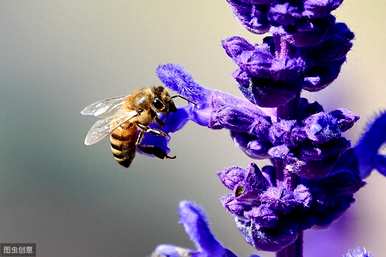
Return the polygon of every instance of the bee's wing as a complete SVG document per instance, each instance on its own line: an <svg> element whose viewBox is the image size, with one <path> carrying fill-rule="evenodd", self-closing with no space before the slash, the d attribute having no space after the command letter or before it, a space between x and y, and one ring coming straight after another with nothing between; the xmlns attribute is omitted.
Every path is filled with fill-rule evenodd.
<svg viewBox="0 0 386 257"><path fill-rule="evenodd" d="M84 143L86 145L92 145L98 142L108 135L115 129L121 125L125 122L130 120L138 115L138 112L134 111L126 112L121 111L119 113L100 120L96 121L90 129L87 134Z"/></svg>
<svg viewBox="0 0 386 257"><path fill-rule="evenodd" d="M118 111L121 107L124 101L127 96L118 96L120 97L115 97L102 100L96 102L91 104L86 107L81 111L81 115L98 117L104 114L112 113Z"/></svg>

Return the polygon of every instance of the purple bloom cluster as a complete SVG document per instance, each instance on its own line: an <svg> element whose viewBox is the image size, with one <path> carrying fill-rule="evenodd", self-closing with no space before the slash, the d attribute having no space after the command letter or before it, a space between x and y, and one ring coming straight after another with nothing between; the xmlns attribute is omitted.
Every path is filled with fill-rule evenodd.
<svg viewBox="0 0 386 257"><path fill-rule="evenodd" d="M261 170L253 163L246 169L235 167L226 169L218 173L220 180L232 192L221 200L226 209L235 217L236 223L248 243L259 249L270 251L280 250L283 246L294 242L300 232L315 225L324 226L329 224L346 210L354 200L353 194L364 184L359 177L350 170L343 170L331 177L317 180L298 179L296 184L288 177L283 180L277 180L274 166L264 166Z"/></svg>
<svg viewBox="0 0 386 257"><path fill-rule="evenodd" d="M254 33L261 34L267 32L272 29L293 35L315 34L323 30L322 26L331 18L332 20L330 12L339 7L343 0L305 0L301 1L277 0L227 0L233 10L235 15L248 30Z"/></svg>
<svg viewBox="0 0 386 257"><path fill-rule="evenodd" d="M228 0L236 15L247 29L255 33L265 33L271 28L272 35L264 38L262 44L255 45L240 37L231 37L223 41L223 46L227 54L239 67L233 74L244 96L253 103L266 107L275 107L283 105L300 94L300 90L317 91L323 89L337 77L342 65L345 61L347 52L351 49L354 35L344 23L336 23L330 12L339 6L342 1L331 0L289 1L255 0Z"/></svg>
<svg viewBox="0 0 386 257"><path fill-rule="evenodd" d="M242 37L234 36L224 40L222 44L227 54L238 66L233 76L245 98L239 98L223 92L206 88L197 83L181 66L170 64L158 66L157 74L163 84L194 103L162 117L165 125L162 129L166 132L173 133L181 129L189 120L211 129L227 129L236 145L247 155L253 159L268 159L272 163L261 168L252 162L248 168L233 167L222 170L217 175L230 193L222 198L221 203L233 217L246 242L258 249L270 251L281 251L295 242L303 230L316 226L327 226L344 212L354 201L354 194L365 184L364 179L375 169L386 176L386 157L378 151L386 141L386 112L380 114L369 126L357 144L353 146L342 134L351 128L360 117L345 108L327 111L317 102L310 102L301 96L301 90L319 91L336 79L351 47L354 35L344 23L337 22L331 12L341 5L343 0L227 0L239 20L251 32L260 34L271 32L260 44L252 44ZM155 256L236 256L216 241L208 228L203 214L197 206L184 202L180 208L181 220L187 232L196 243L198 251L186 250L170 246L158 248ZM154 144L168 152L168 139L148 135L143 139L150 144ZM365 257L370 255L364 250L356 250L347 254L347 257Z"/></svg>

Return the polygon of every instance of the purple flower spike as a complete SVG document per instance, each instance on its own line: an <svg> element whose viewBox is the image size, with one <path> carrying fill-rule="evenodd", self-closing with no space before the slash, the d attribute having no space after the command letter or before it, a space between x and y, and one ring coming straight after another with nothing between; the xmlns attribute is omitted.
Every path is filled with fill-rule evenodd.
<svg viewBox="0 0 386 257"><path fill-rule="evenodd" d="M223 247L219 241L215 238L209 228L206 217L202 209L197 205L188 201L182 201L179 206L180 223L184 226L186 232L189 236L191 240L195 243L197 250L186 249L170 245L161 245L156 248L151 257L184 257L188 256L195 257L238 257L231 251ZM256 254L249 257L259 257Z"/></svg>
<svg viewBox="0 0 386 257"><path fill-rule="evenodd" d="M370 254L365 248L359 247L353 250L351 250L346 254L342 257L372 257L374 256Z"/></svg>
<svg viewBox="0 0 386 257"><path fill-rule="evenodd" d="M386 176L386 164L385 157L378 153L382 145L386 143L386 111L383 111L368 125L366 130L355 147L355 154L359 162L361 177L366 178L371 172L375 168L381 173Z"/></svg>
<svg viewBox="0 0 386 257"><path fill-rule="evenodd" d="M157 75L164 84L188 100L189 104L175 113L171 113L161 118L165 121L164 130L169 133L175 132L183 127L188 120L211 129L228 129L234 142L245 154L254 159L268 159L272 164L261 168L252 162L247 168L233 167L222 170L217 175L229 192L221 198L222 205L231 215L246 242L257 249L278 252L277 256L301 256L300 238L304 230L315 226L324 227L329 225L346 211L355 200L354 195L365 184L364 180L374 168L386 177L386 157L382 147L386 142L386 111L380 114L369 126L355 148L343 133L353 127L360 117L347 109L341 108L328 112L317 102L311 103L301 95L303 90L315 92L324 89L337 78L351 48L354 35L346 24L338 22L331 12L341 5L344 0L226 0L237 18L248 31L259 34L270 32L258 45L238 36L229 37L221 42L224 50L237 66L232 74L245 98L239 98L223 92L206 88L195 82L191 75L178 65L169 64L158 66ZM179 209L181 222L186 232L195 243L197 250L184 249L168 245L157 248L155 257L180 257L184 256L199 257L236 257L233 253L222 246L211 233L202 210L194 203L182 202ZM145 140L149 140L168 152L167 139L148 135ZM371 257L362 247L348 253L343 257Z"/></svg>

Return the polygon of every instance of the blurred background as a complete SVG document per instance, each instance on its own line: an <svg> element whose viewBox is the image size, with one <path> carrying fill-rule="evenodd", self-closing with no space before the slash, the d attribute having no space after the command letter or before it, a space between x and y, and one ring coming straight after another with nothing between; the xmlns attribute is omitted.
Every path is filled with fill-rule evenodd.
<svg viewBox="0 0 386 257"><path fill-rule="evenodd" d="M125 0L102 1L82 0L33 0L25 1L1 0L0 6L0 242L37 242L38 256L80 256L107 257L148 256L158 243L171 243L186 247L192 246L178 223L176 208L180 200L195 200L206 209L213 229L219 239L242 257L254 252L242 239L231 218L220 205L218 198L226 192L215 175L216 171L231 165L246 165L251 161L233 145L226 131L213 131L191 124L174 136L171 142L172 151L178 159L165 161L138 156L128 171L120 167L112 159L107 142L85 148L83 141L85 134L95 120L79 116L79 111L86 105L103 98L130 93L133 89L144 86L159 84L154 72L158 64L169 62L178 63L186 67L203 85L240 95L231 74L236 67L225 54L220 44L221 39L234 35L240 35L258 42L255 36L245 31L234 17L224 0L162 0L133 1ZM338 80L322 92L306 95L325 105L326 109L346 107L359 114L361 119L348 136L355 143L368 119L381 109L386 107L385 97L386 37L385 3L381 0L368 1L346 1L336 13L339 20L347 22L356 35L355 44ZM377 174L372 174L366 187L357 194L357 201L343 218L326 230L307 232L305 237L306 257L341 256L347 249L362 245L371 250L377 257L386 256L385 232L386 226L386 180ZM273 255L259 252L264 257Z"/></svg>

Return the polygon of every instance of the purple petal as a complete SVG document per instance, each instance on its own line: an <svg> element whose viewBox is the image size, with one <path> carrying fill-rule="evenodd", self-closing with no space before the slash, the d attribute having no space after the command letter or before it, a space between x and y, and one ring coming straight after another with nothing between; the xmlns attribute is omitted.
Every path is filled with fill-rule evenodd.
<svg viewBox="0 0 386 257"><path fill-rule="evenodd" d="M237 184L244 180L247 171L245 169L238 167L232 167L223 170L217 173L217 174L221 181L228 189L233 190Z"/></svg>
<svg viewBox="0 0 386 257"><path fill-rule="evenodd" d="M280 26L287 27L291 25L293 26L297 24L302 17L302 11L301 6L294 5L287 2L285 3L280 3L272 5L269 12L269 19L271 23L275 26Z"/></svg>
<svg viewBox="0 0 386 257"><path fill-rule="evenodd" d="M377 155L374 161L374 168L378 170L379 172L385 176L386 176L386 156L378 155Z"/></svg>
<svg viewBox="0 0 386 257"><path fill-rule="evenodd" d="M278 216L269 206L265 205L259 205L261 206L253 207L250 211L246 211L244 214L245 217L253 220L263 227L268 228L274 227L278 224L279 220Z"/></svg>
<svg viewBox="0 0 386 257"><path fill-rule="evenodd" d="M254 159L265 159L269 157L268 152L268 151L271 146L271 144L264 139L262 140L258 138L247 133L242 133L231 131L231 136L235 143L245 154Z"/></svg>
<svg viewBox="0 0 386 257"><path fill-rule="evenodd" d="M141 142L141 145L148 145L155 146L159 148L164 152L168 154L170 152L170 148L168 146L170 139L162 136L156 135L152 133L145 133L145 134ZM137 147L137 152L141 154L147 155L151 157L156 157L154 156L143 152L138 148Z"/></svg>
<svg viewBox="0 0 386 257"><path fill-rule="evenodd" d="M247 205L238 201L234 195L232 194L221 198L220 200L223 206L232 214L238 216L242 216L244 212L247 208Z"/></svg>
<svg viewBox="0 0 386 257"><path fill-rule="evenodd" d="M162 116L161 119L164 124L164 125L161 129L166 132L169 133L173 133L179 130L189 121L189 115L187 108L188 110L187 106L186 108L178 108L176 112L172 112Z"/></svg>
<svg viewBox="0 0 386 257"><path fill-rule="evenodd" d="M197 205L191 202L184 201L180 203L179 208L180 221L183 225L187 234L188 234L190 238L195 244L197 248L200 252L215 253L225 251L221 244L217 241L211 232L209 228L208 223L202 209Z"/></svg>
<svg viewBox="0 0 386 257"><path fill-rule="evenodd" d="M265 177L269 184L269 186L276 186L276 171L274 167L269 165L262 167L262 173L264 177Z"/></svg>
<svg viewBox="0 0 386 257"><path fill-rule="evenodd" d="M342 134L336 121L332 116L322 112L309 116L304 122L305 124L305 131L309 139L314 142L319 144L321 143L325 143L331 140L331 139L339 137Z"/></svg>
<svg viewBox="0 0 386 257"><path fill-rule="evenodd" d="M197 107L193 107L191 111L192 111L194 117L200 117L199 121L203 121L203 117L209 117L206 121L208 127L217 129L224 128L232 130L247 132L254 129L256 119L267 119L265 126L268 126L270 118L257 106L251 103L245 99L236 97L232 95L219 91L212 91L211 94L210 100L204 108ZM193 118L194 122L197 119Z"/></svg>
<svg viewBox="0 0 386 257"><path fill-rule="evenodd" d="M303 79L300 75L305 68L305 64L302 58L289 56L290 55L280 56L274 55L275 46L272 42L271 37L266 37L263 44L254 46L244 39L240 37L232 37L223 41L223 46L227 53L239 67L233 75L236 80L239 84L239 88L247 99L251 102L263 107L276 107L287 102L296 96L300 90Z"/></svg>
<svg viewBox="0 0 386 257"><path fill-rule="evenodd" d="M272 144L276 145L283 144L288 144L292 129L294 128L296 124L296 120L282 120L280 121L275 123L270 127L269 132L269 140L270 140Z"/></svg>
<svg viewBox="0 0 386 257"><path fill-rule="evenodd" d="M285 158L288 154L290 150L286 145L281 145L273 147L268 151L268 153L272 158L286 159Z"/></svg>
<svg viewBox="0 0 386 257"><path fill-rule="evenodd" d="M187 123L189 119L189 115L186 108L179 108L176 112L172 112L161 116L161 121L165 124L162 127L158 124L154 123L149 126L163 131L167 133L173 133L180 129ZM160 148L163 152L168 153L170 152L170 148L168 146L170 139L162 136L156 135L152 133L145 133L144 137L141 142L142 145L151 145ZM148 155L154 158L154 156L144 153L138 148L137 151L142 154Z"/></svg>
<svg viewBox="0 0 386 257"><path fill-rule="evenodd" d="M312 196L309 189L305 186L300 184L300 185L297 186L294 191L294 197L297 202L303 206L307 208L309 208L311 204L312 200Z"/></svg>
<svg viewBox="0 0 386 257"><path fill-rule="evenodd" d="M222 246L214 237L210 230L203 210L197 205L188 201L182 201L179 206L180 223L183 225L186 232L189 236L191 240L195 243L197 250L186 249L170 245L161 245L156 248L151 257L184 257L188 256L193 257L237 257L234 253Z"/></svg>
<svg viewBox="0 0 386 257"><path fill-rule="evenodd" d="M197 104L204 103L207 101L207 96L209 95L209 91L195 82L191 76L191 75L186 72L181 66L173 64L167 64L161 65L157 68L157 74L159 78L165 85L178 93L184 97Z"/></svg>
<svg viewBox="0 0 386 257"><path fill-rule="evenodd" d="M332 11L340 6L343 1L344 0L305 0L304 3L305 15L313 17L319 17L327 15Z"/></svg>
<svg viewBox="0 0 386 257"><path fill-rule="evenodd" d="M355 122L359 120L359 116L354 114L354 113L349 110L343 108L339 108L341 109L338 109L329 113L332 116L336 119L337 119L338 125L340 129L342 132L346 131L351 128L354 124Z"/></svg>
<svg viewBox="0 0 386 257"><path fill-rule="evenodd" d="M330 63L328 62L344 59L346 55L352 46L352 42L354 35L345 23L336 23L331 25L331 27L328 32L324 37L324 41L320 44L314 46L301 48L300 50L304 58L307 62L313 66L319 63Z"/></svg>
<svg viewBox="0 0 386 257"><path fill-rule="evenodd" d="M237 36L235 36L226 39L222 41L222 45L226 52L228 56L232 58L238 64L238 60L243 58L242 57L243 53L247 51L253 52L255 50L255 46L251 44L245 39L241 37Z"/></svg>
<svg viewBox="0 0 386 257"><path fill-rule="evenodd" d="M246 241L257 249L265 251L278 251L287 246L295 241L298 235L298 231L292 228L288 228L281 233L271 233L268 231L261 230L260 226L253 222L248 221L239 219L236 219L236 224L243 236Z"/></svg>
<svg viewBox="0 0 386 257"><path fill-rule="evenodd" d="M239 20L245 28L254 33L262 34L268 31L271 25L268 23L267 12L269 8L265 5L271 1L269 0L227 0L231 7L235 15Z"/></svg>
<svg viewBox="0 0 386 257"><path fill-rule="evenodd" d="M335 17L332 15L330 15L325 17L317 19L312 19L306 18L305 20L301 20L300 23L295 26L295 31L288 34L282 29L278 29L277 33L283 34L283 36L287 36L287 40L292 44L297 47L313 47L317 45L322 43L325 38L327 34L335 23Z"/></svg>
<svg viewBox="0 0 386 257"><path fill-rule="evenodd" d="M240 183L238 187L243 191L239 193L241 195L237 197L239 198L243 198L256 195L261 192L267 189L269 183L263 175L259 168L258 167L255 163L250 163L245 177L243 181Z"/></svg>
<svg viewBox="0 0 386 257"><path fill-rule="evenodd" d="M355 147L355 153L359 162L361 177L364 178L368 176L372 170L377 164L373 162L377 159L379 149L386 141L386 110L377 116L367 127L366 130Z"/></svg>

